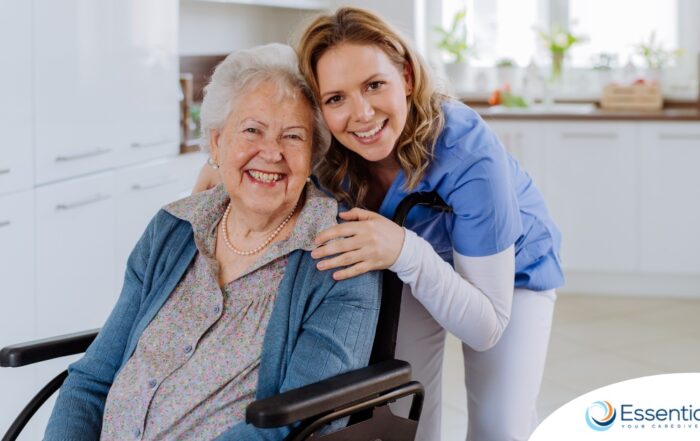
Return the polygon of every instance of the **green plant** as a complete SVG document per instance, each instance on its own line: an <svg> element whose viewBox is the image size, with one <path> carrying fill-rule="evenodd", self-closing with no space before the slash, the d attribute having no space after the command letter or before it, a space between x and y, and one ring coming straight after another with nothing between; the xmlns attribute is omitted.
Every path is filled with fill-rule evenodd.
<svg viewBox="0 0 700 441"><path fill-rule="evenodd" d="M547 46L551 54L565 54L567 50L575 44L584 42L588 39L584 36L576 36L569 31L555 25L549 34L541 30L537 30L539 37Z"/></svg>
<svg viewBox="0 0 700 441"><path fill-rule="evenodd" d="M516 63L513 59L509 58L500 58L496 63L496 67L499 68L508 68L515 67Z"/></svg>
<svg viewBox="0 0 700 441"><path fill-rule="evenodd" d="M536 29L541 41L547 46L552 58L552 79L560 78L565 54L573 45L587 41L586 36L579 36L575 35L568 30L564 29L559 26L554 25L549 33Z"/></svg>
<svg viewBox="0 0 700 441"><path fill-rule="evenodd" d="M507 86L502 88L494 90L489 98L488 103L491 105L500 105L504 107L513 108L527 108L528 104L524 98L520 96L515 94L511 91L509 86Z"/></svg>
<svg viewBox="0 0 700 441"><path fill-rule="evenodd" d="M466 9L462 9L456 13L453 17L451 25L448 29L441 27L435 27L435 31L439 33L441 38L436 46L443 51L456 63L463 63L472 53L472 48L467 41Z"/></svg>
<svg viewBox="0 0 700 441"><path fill-rule="evenodd" d="M648 68L653 69L660 69L666 66L671 59L680 57L683 53L682 49L670 50L666 50L661 42L656 40L656 31L652 31L648 40L649 41L643 41L635 46L636 52L639 55L643 58Z"/></svg>

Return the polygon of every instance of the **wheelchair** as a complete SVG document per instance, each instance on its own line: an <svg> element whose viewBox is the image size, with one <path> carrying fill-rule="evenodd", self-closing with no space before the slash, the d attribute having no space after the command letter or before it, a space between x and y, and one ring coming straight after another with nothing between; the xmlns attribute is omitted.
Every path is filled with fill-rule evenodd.
<svg viewBox="0 0 700 441"><path fill-rule="evenodd" d="M246 422L260 428L271 428L294 425L293 429L284 441L298 441L309 439L328 441L414 441L422 408L424 389L420 383L411 379L411 368L408 363L394 358L403 284L394 273L385 270L383 276L382 297L375 338L368 366L251 403L246 410ZM18 367L66 356L83 353L97 336L99 329L8 346L0 350L0 367ZM19 414L1 440L14 441L34 414L61 386L68 374L65 370L42 388ZM418 192L407 195L398 205L393 220L402 226L412 207L420 205L443 211L451 211L435 192ZM405 397L412 397L411 407L407 418L394 415L387 404ZM350 420L345 427L329 434L319 434L318 431L332 421L346 417Z"/></svg>

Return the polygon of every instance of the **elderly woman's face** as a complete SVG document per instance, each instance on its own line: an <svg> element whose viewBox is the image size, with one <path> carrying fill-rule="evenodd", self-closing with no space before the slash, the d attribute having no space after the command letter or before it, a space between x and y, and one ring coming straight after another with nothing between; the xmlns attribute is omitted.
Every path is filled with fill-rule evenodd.
<svg viewBox="0 0 700 441"><path fill-rule="evenodd" d="M311 170L313 127L313 113L308 103L301 97L283 97L275 83L268 81L262 83L252 91L242 95L233 102L230 114L222 130L211 132L211 158L220 166L219 171L225 187L231 198L234 209L250 210L258 214L276 214L291 211L301 194Z"/></svg>

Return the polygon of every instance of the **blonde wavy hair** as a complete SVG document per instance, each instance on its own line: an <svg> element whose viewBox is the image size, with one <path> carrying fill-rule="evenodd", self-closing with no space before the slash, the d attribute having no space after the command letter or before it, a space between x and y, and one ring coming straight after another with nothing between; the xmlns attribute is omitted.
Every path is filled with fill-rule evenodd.
<svg viewBox="0 0 700 441"><path fill-rule="evenodd" d="M431 74L425 62L395 30L378 16L366 10L352 7L342 7L331 13L322 14L313 19L300 36L297 48L300 69L318 100L320 99L316 68L319 60L326 51L343 43L374 45L381 49L401 72L407 65L412 73L413 91L407 98L408 112L406 123L394 149L394 154L406 177L406 187L409 191L415 188L429 167L435 142L444 125L444 117L440 105L447 97L437 90L431 79ZM332 137L329 149L316 167L316 172L323 186L332 192L337 198L351 206L364 207L370 183L370 175L367 161L341 144L336 138Z"/></svg>

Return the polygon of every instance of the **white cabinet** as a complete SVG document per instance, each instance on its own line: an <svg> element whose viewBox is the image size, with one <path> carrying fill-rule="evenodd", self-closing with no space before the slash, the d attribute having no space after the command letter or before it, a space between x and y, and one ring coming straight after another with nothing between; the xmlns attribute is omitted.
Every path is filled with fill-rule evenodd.
<svg viewBox="0 0 700 441"><path fill-rule="evenodd" d="M127 259L134 246L145 230L150 220L158 211L161 207L178 198L181 183L174 162L170 160L162 160L154 163L122 170L116 173L116 271L115 275L118 288L121 288ZM195 181L193 177L191 186Z"/></svg>
<svg viewBox="0 0 700 441"><path fill-rule="evenodd" d="M124 24L123 37L117 43L120 56L120 88L126 92L121 94L117 106L119 110L120 132L113 134L120 138L119 164L136 164L155 158L177 155L179 148L179 60L177 42L178 2L171 0L130 0L119 2L118 21Z"/></svg>
<svg viewBox="0 0 700 441"><path fill-rule="evenodd" d="M34 76L36 183L41 184L109 168L114 165L119 145L118 133L125 129L119 119L118 104L121 96L127 92L119 67L125 62L124 54L117 50L117 42L127 37L124 23L119 20L120 0L102 0L98 2L75 0L34 0Z"/></svg>
<svg viewBox="0 0 700 441"><path fill-rule="evenodd" d="M108 0L93 2L78 0L36 0L34 8L34 48L35 66L34 73L36 128L36 184L43 184L127 164L139 163L154 158L177 155L179 148L179 96L177 38L178 3L171 0L130 1Z"/></svg>
<svg viewBox="0 0 700 441"><path fill-rule="evenodd" d="M700 279L700 232L700 175L696 170L700 160L700 122L648 122L488 120L489 124L507 149L531 175L543 192L553 218L562 231L562 260L567 276L567 288L579 292L650 294L697 296Z"/></svg>
<svg viewBox="0 0 700 441"><path fill-rule="evenodd" d="M0 38L0 53L3 59L3 67L0 71L0 83L3 87L2 104L0 108L0 194L31 188L33 181L33 154L31 139L31 1L2 1L0 5L0 29L7 38Z"/></svg>
<svg viewBox="0 0 700 441"><path fill-rule="evenodd" d="M117 296L114 280L115 219L114 204L114 172L106 172L91 177L75 179L36 189L36 273L37 277L36 298L37 336L43 337L84 330L101 326L115 303Z"/></svg>
<svg viewBox="0 0 700 441"><path fill-rule="evenodd" d="M636 166L635 125L631 123L581 122L577 123L549 123L545 134L546 156L545 186L548 204L553 218L562 231L563 241L561 256L565 269L610 272L635 270L638 251Z"/></svg>
<svg viewBox="0 0 700 441"><path fill-rule="evenodd" d="M545 155L544 142L544 132L541 124L537 123L525 122L488 121L487 123L498 136L505 149L518 161L520 165L531 177L540 191L546 194L546 190L544 186Z"/></svg>
<svg viewBox="0 0 700 441"><path fill-rule="evenodd" d="M0 279L2 283L0 295L0 347L10 343L30 339L33 335L34 283L34 240L33 191L26 191L0 197L0 242L2 249L0 256Z"/></svg>
<svg viewBox="0 0 700 441"><path fill-rule="evenodd" d="M26 191L0 197L0 272L0 280L2 284L0 291L0 347L32 339L34 330L34 274L33 191ZM19 399L0 399L0 433L7 429L13 419L36 391L33 380L33 371L16 369L0 369L0 395Z"/></svg>
<svg viewBox="0 0 700 441"><path fill-rule="evenodd" d="M637 147L640 155L640 192L642 196L640 205L641 235L640 267L644 271L670 273L700 274L700 174L697 169L700 162L700 123L658 123L640 125L640 143Z"/></svg>

